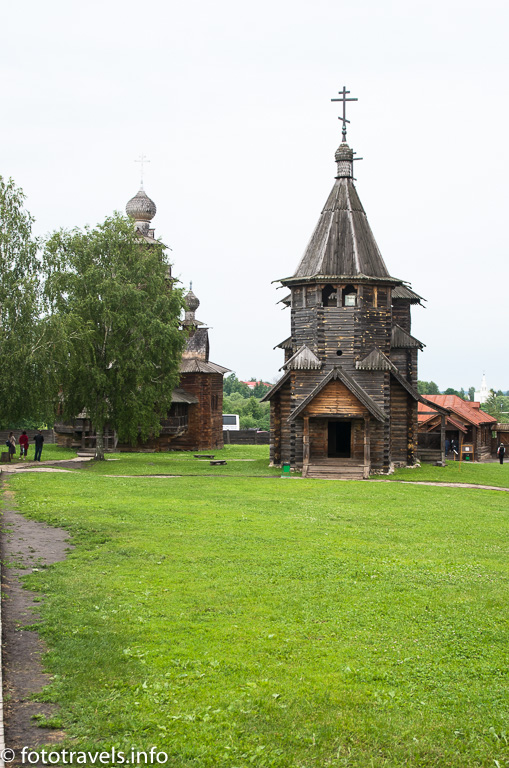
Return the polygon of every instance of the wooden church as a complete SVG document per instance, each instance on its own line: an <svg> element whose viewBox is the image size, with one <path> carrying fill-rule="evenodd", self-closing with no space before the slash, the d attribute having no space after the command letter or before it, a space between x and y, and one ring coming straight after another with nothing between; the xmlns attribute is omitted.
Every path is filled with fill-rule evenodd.
<svg viewBox="0 0 509 768"><path fill-rule="evenodd" d="M420 304L421 298L402 280L390 275L374 238L354 184L353 171L354 153L346 141L345 104L349 91L340 92L343 109L343 137L335 156L337 171L333 187L303 256L294 274L279 280L291 293L282 301L291 307L291 335L279 345L285 352L284 374L264 398L271 402L271 461L276 465L287 463L309 477L367 478L371 473L389 473L393 467L415 463L418 440L417 413L417 354L423 345L411 335L411 305Z"/></svg>
<svg viewBox="0 0 509 768"><path fill-rule="evenodd" d="M133 445L119 443L115 432L107 427L104 432L103 439L106 450L131 451L196 450L209 450L223 447L222 405L223 401L223 376L230 370L209 360L209 328L194 316L200 302L191 289L184 298L186 309L182 324L182 331L186 336L186 343L180 364L180 377L178 386L173 390L170 410L161 421L159 434ZM95 449L96 431L87 414L83 411L71 423L57 422L54 427L57 443L86 451ZM142 185L138 193L126 204L126 213L133 221L138 236L150 247L157 243L152 222L157 210L155 203L145 192ZM173 280L168 266L168 289L172 290Z"/></svg>

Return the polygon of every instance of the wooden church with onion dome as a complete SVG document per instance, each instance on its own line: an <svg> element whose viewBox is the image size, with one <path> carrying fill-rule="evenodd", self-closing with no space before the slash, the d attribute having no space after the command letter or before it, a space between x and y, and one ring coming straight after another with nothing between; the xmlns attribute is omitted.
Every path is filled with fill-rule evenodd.
<svg viewBox="0 0 509 768"><path fill-rule="evenodd" d="M231 370L209 360L209 328L194 315L201 304L191 288L184 298L186 309L182 328L187 337L180 366L180 378L179 385L173 392L171 409L166 418L162 421L160 434L134 449L175 450L209 450L223 447L222 405L223 401L223 375ZM142 185L137 195L126 204L126 212L133 220L138 233L148 244L156 242L151 222L156 210L155 204L145 193ZM129 446L121 446L124 450L129 450Z"/></svg>
<svg viewBox="0 0 509 768"><path fill-rule="evenodd" d="M373 473L389 473L394 466L413 465L417 458L418 435L417 412L417 355L423 344L411 335L411 306L423 300L405 282L389 273L375 240L355 186L353 174L354 153L346 141L346 102L358 100L347 97L348 92L344 87L338 100L343 102L343 139L335 155L337 170L334 184L303 256L294 274L278 281L291 292L283 301L291 310L291 334L280 346L284 352L283 375L265 397L271 403L271 462L277 465L287 462L308 477L366 478Z"/></svg>
<svg viewBox="0 0 509 768"><path fill-rule="evenodd" d="M173 390L171 407L165 418L161 420L159 434L133 445L118 443L115 431L106 428L103 435L105 451L117 450L122 451L209 450L223 447L222 407L223 403L223 375L231 370L209 360L209 328L194 316L201 302L190 289L184 299L186 307L185 316L182 322L182 332L186 334L186 343L180 364L180 378L178 386ZM55 423L54 428L57 444L92 452L95 448L96 436L95 428L84 411L70 423ZM140 189L134 197L129 200L126 206L126 213L132 219L137 234L149 247L157 242L152 222L157 210L155 202L145 193L142 180ZM168 290L172 289L171 267L168 267Z"/></svg>

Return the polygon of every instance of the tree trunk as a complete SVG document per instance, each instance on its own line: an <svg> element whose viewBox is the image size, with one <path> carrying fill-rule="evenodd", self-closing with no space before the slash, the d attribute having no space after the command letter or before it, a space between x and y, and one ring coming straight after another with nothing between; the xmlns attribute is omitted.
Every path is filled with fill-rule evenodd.
<svg viewBox="0 0 509 768"><path fill-rule="evenodd" d="M104 446L103 437L104 431L103 427L96 430L96 439L95 460L105 460L104 451Z"/></svg>

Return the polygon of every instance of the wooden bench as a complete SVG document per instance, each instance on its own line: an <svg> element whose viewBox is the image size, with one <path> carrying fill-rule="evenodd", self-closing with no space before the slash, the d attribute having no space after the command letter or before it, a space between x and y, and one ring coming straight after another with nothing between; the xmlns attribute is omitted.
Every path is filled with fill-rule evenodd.
<svg viewBox="0 0 509 768"><path fill-rule="evenodd" d="M214 455L206 454L196 454L195 453L194 458L203 459L214 459Z"/></svg>
<svg viewBox="0 0 509 768"><path fill-rule="evenodd" d="M214 461L210 461L210 465L212 466L219 465L226 465L228 461L224 460L216 460Z"/></svg>

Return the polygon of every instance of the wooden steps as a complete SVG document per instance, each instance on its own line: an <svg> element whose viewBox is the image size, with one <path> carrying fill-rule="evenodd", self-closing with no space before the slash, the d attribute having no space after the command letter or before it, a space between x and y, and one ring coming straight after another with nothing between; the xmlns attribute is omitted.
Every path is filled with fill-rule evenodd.
<svg viewBox="0 0 509 768"><path fill-rule="evenodd" d="M363 480L364 470L363 465L353 460L344 459L346 460L329 460L318 462L312 462L303 468L302 476L308 478L334 479L347 480Z"/></svg>

